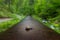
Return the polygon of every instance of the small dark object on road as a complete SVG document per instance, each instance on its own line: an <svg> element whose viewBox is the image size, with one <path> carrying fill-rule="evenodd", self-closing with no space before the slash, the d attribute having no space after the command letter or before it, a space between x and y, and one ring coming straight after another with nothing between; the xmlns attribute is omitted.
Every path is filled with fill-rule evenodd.
<svg viewBox="0 0 60 40"><path fill-rule="evenodd" d="M60 34L58 34L53 30L47 27L41 23L36 20L35 21L32 17L28 16L23 20L21 21L23 22L18 23L20 24L15 25L11 28L1 34L0 35L0 40L60 40ZM28 24L28 28L27 26ZM31 30L31 31L30 32L30 30ZM27 31L29 32L26 32Z"/></svg>

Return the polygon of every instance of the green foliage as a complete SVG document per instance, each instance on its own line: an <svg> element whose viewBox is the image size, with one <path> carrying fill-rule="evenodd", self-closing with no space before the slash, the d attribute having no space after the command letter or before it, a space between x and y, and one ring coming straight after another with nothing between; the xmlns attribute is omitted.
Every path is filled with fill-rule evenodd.
<svg viewBox="0 0 60 40"><path fill-rule="evenodd" d="M19 22L25 17L23 15L20 19L16 18L14 18L11 20L0 23L0 32L6 31L9 27L10 28Z"/></svg>
<svg viewBox="0 0 60 40"><path fill-rule="evenodd" d="M2 18L2 17L8 17L8 18L18 18L15 16L20 15L20 16L27 16L27 15L30 15L30 16L36 15L37 18L37 20L40 20L40 18L44 20L50 21L50 23L49 22L45 24L50 26L49 24L51 24L54 25L56 30L60 30L60 0L0 0L0 16ZM56 25L56 21L57 21L58 26ZM38 16L38 17L37 16ZM19 18L19 17L18 17ZM57 29L56 28L57 28ZM60 32L60 31L59 32Z"/></svg>
<svg viewBox="0 0 60 40"><path fill-rule="evenodd" d="M60 34L60 21L59 24L55 24L54 22L48 21L43 22L43 19L37 16L38 15L33 15L32 17L46 26L47 26L52 29L56 31L56 32Z"/></svg>
<svg viewBox="0 0 60 40"><path fill-rule="evenodd" d="M0 32L2 32L8 29L9 28L10 28L19 21L17 20L13 20L15 19L8 21L0 23Z"/></svg>

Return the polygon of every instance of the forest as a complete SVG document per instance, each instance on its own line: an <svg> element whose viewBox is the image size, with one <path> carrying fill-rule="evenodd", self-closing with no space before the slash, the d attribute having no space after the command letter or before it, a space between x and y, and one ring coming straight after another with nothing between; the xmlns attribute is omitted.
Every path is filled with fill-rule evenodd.
<svg viewBox="0 0 60 40"><path fill-rule="evenodd" d="M6 18L11 20L0 22L0 32L6 31L7 29L12 27L12 26L16 24L29 15L30 16L31 16L35 19L42 23L48 27L52 29L58 33L60 34L60 0L0 0L0 21L1 19L4 20Z"/></svg>

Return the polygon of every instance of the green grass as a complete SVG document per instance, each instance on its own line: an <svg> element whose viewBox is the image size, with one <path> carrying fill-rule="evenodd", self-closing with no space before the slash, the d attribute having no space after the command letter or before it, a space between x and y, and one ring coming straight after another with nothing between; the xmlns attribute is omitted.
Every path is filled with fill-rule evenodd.
<svg viewBox="0 0 60 40"><path fill-rule="evenodd" d="M21 18L14 18L11 20L0 23L0 32L3 32L7 30L7 29L12 27L23 19L25 16L21 16Z"/></svg>
<svg viewBox="0 0 60 40"><path fill-rule="evenodd" d="M5 18L3 17L8 18L16 18L16 14L8 13L6 13L0 12L0 18Z"/></svg>
<svg viewBox="0 0 60 40"><path fill-rule="evenodd" d="M60 27L59 29L60 25L59 24L55 24L51 22L49 22L43 23L42 21L43 19L35 15L32 16L32 17L40 22L48 27L52 29L58 33L60 34ZM52 24L54 28L51 27Z"/></svg>

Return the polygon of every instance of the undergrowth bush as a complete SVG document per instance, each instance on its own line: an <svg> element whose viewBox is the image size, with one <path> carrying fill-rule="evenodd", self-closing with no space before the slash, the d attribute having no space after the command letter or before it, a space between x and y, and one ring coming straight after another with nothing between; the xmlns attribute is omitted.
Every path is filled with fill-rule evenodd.
<svg viewBox="0 0 60 40"><path fill-rule="evenodd" d="M11 20L0 23L0 32L6 31L7 29L12 27L22 20L24 17L24 15L21 19L15 18L14 18Z"/></svg>

